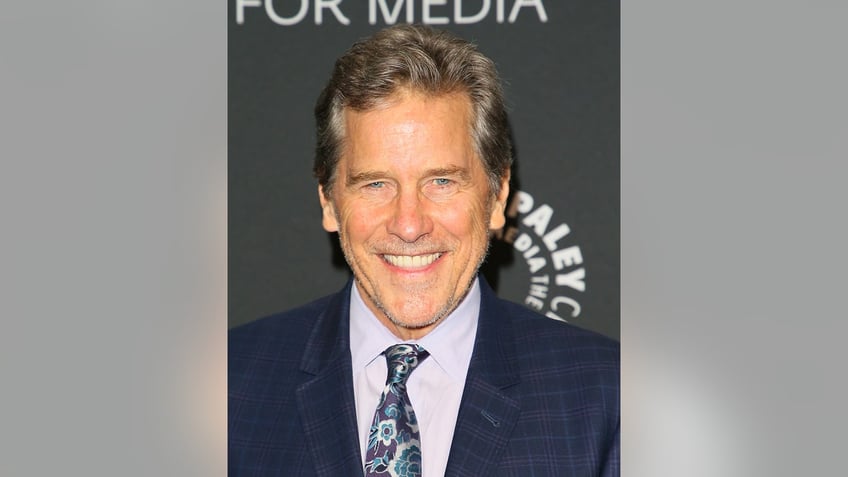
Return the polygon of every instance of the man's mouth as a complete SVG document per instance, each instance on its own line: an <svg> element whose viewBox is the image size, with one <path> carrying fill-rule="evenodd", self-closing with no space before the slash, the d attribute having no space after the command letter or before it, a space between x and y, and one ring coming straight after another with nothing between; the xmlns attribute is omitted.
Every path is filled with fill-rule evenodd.
<svg viewBox="0 0 848 477"><path fill-rule="evenodd" d="M385 261L394 266L401 268L419 268L428 266L438 259L443 254L439 252L439 253L420 255L409 256L411 255L391 255L385 254L382 256Z"/></svg>

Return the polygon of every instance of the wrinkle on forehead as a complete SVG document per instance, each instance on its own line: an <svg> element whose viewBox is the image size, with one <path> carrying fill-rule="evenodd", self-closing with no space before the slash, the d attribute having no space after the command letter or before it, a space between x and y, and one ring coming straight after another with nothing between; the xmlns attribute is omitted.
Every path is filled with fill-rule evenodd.
<svg viewBox="0 0 848 477"><path fill-rule="evenodd" d="M362 159L370 161L377 158L369 155L378 150L383 159L389 159L396 164L412 161L418 163L425 159L430 151L437 152L453 149L456 153L455 157L464 157L469 160L478 160L469 124L471 109L470 99L463 93L454 93L446 95L434 95L410 91L404 91L394 95L379 107L364 111L346 110L345 117L347 135L342 156L347 157L343 180L347 183L354 181L352 177L375 170L360 170L357 163ZM433 130L432 123L457 124L458 117L466 127ZM421 142L434 144L431 149L421 148ZM456 151L452 146L467 148L464 152ZM390 115L381 114L390 108L394 109ZM362 141L367 138L368 144Z"/></svg>
<svg viewBox="0 0 848 477"><path fill-rule="evenodd" d="M468 128L467 132L470 136L472 132L472 109L471 98L467 93L460 91L452 91L441 93L433 93L404 87L398 90L389 96L380 100L377 104L367 109L345 108L344 112L345 122L345 132L349 134L350 119L353 117L364 115L370 112L383 110L399 104L409 99L418 99L426 103L432 103L438 100L448 100L456 98L461 101L445 101L451 103L450 114L464 113L468 123ZM460 107L463 111L459 111Z"/></svg>

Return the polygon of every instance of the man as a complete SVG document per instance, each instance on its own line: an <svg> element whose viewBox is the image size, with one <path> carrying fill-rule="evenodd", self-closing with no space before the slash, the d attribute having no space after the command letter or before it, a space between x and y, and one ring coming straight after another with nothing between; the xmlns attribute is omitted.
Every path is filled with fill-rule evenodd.
<svg viewBox="0 0 848 477"><path fill-rule="evenodd" d="M232 330L229 345L229 467L231 475L414 476L488 476L495 475L608 476L619 475L619 350L616 342L539 315L523 307L498 299L478 273L488 247L490 231L503 227L510 178L511 148L502 91L493 63L466 41L425 27L396 25L356 44L340 58L316 106L317 140L315 167L324 229L337 234L354 279L339 294Z"/></svg>

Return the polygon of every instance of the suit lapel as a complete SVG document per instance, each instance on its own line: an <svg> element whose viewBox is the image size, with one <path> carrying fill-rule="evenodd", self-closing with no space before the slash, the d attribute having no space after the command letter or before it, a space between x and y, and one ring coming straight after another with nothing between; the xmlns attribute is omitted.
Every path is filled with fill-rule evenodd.
<svg viewBox="0 0 848 477"><path fill-rule="evenodd" d="M520 413L520 406L512 391L520 379L515 351L514 338L510 320L499 310L494 293L481 277L481 303L477 334L456 425L445 476L469 476L490 475L492 466L496 464L506 445Z"/></svg>
<svg viewBox="0 0 848 477"><path fill-rule="evenodd" d="M349 307L350 285L349 283L318 319L307 344L301 365L306 380L297 388L297 402L303 426L305 441L309 449L317 476L357 476L363 474L357 432L349 341Z"/></svg>

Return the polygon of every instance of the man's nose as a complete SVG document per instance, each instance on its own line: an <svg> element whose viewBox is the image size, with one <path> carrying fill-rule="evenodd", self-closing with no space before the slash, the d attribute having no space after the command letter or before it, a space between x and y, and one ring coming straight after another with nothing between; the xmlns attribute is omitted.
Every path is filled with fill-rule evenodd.
<svg viewBox="0 0 848 477"><path fill-rule="evenodd" d="M432 231L432 221L427 211L428 206L425 199L420 196L417 190L409 190L401 193L396 196L393 206L392 215L388 224L388 232L398 237L407 243L411 243L428 234Z"/></svg>

